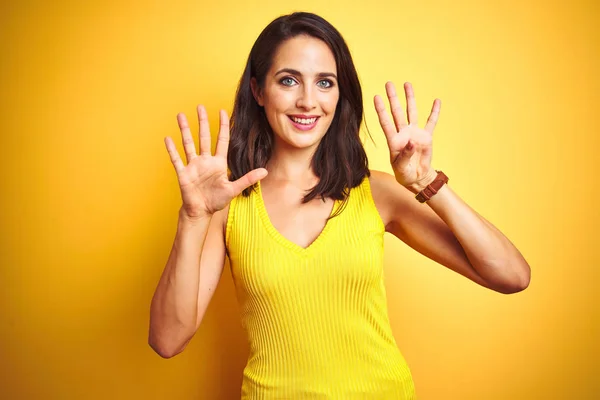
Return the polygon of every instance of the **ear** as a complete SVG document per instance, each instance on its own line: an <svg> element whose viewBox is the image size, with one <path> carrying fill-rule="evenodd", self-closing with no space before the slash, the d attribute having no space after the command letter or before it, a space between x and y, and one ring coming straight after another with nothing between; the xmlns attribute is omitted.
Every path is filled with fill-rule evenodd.
<svg viewBox="0 0 600 400"><path fill-rule="evenodd" d="M262 91L257 82L256 78L252 76L250 83L252 92L254 97L257 102L261 107L264 106Z"/></svg>

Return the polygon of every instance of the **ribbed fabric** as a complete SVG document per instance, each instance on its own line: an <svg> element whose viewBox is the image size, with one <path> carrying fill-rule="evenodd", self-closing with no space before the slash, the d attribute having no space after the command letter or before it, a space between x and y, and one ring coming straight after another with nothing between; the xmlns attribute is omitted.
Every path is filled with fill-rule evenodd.
<svg viewBox="0 0 600 400"><path fill-rule="evenodd" d="M317 239L306 250L282 236L271 223L262 198L260 182L249 197L238 196L231 202L226 231L226 242L232 274L241 311L242 325L247 331L250 348L249 358L243 374L242 399L416 399L411 373L393 337L388 317L383 271L383 237L385 230L371 195L369 179L365 178L361 184L351 190L348 202L340 215L330 219ZM332 213L342 204L336 201Z"/></svg>

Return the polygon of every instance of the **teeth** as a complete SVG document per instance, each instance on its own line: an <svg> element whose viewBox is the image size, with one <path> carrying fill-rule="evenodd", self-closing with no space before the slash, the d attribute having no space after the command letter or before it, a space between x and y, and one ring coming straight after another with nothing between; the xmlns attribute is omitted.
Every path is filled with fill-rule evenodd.
<svg viewBox="0 0 600 400"><path fill-rule="evenodd" d="M317 118L304 119L300 118L292 117L290 118L295 122L300 124L309 125L315 122Z"/></svg>

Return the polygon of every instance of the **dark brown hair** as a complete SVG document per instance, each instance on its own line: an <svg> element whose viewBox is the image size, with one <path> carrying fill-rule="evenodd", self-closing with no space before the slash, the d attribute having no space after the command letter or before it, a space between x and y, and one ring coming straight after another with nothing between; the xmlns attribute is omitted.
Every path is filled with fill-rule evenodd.
<svg viewBox="0 0 600 400"><path fill-rule="evenodd" d="M230 170L230 180L236 180L255 168L265 167L272 154L274 134L268 122L263 108L256 102L251 89L251 78L255 78L259 87L264 87L265 78L278 47L285 41L299 35L307 35L321 40L327 44L334 56L336 63L340 96L331 125L319 144L312 160L313 171L320 178L318 183L303 199L303 204L318 196L324 199L328 197L346 201L350 189L359 185L365 177L370 176L367 156L359 136L359 131L363 115L363 102L360 82L348 47L341 35L331 24L318 15L304 12L296 12L276 18L263 30L253 45L237 90L231 120L228 166ZM242 193L247 197L255 187L249 187Z"/></svg>

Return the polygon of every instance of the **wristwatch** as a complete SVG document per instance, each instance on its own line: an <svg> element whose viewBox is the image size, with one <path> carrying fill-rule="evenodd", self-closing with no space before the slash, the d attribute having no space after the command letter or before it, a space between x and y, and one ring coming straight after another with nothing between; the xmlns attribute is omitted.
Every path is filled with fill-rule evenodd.
<svg viewBox="0 0 600 400"><path fill-rule="evenodd" d="M436 178L428 186L418 193L415 197L421 204L429 200L432 196L436 194L441 187L449 181L449 178L441 171L436 170L437 174Z"/></svg>

